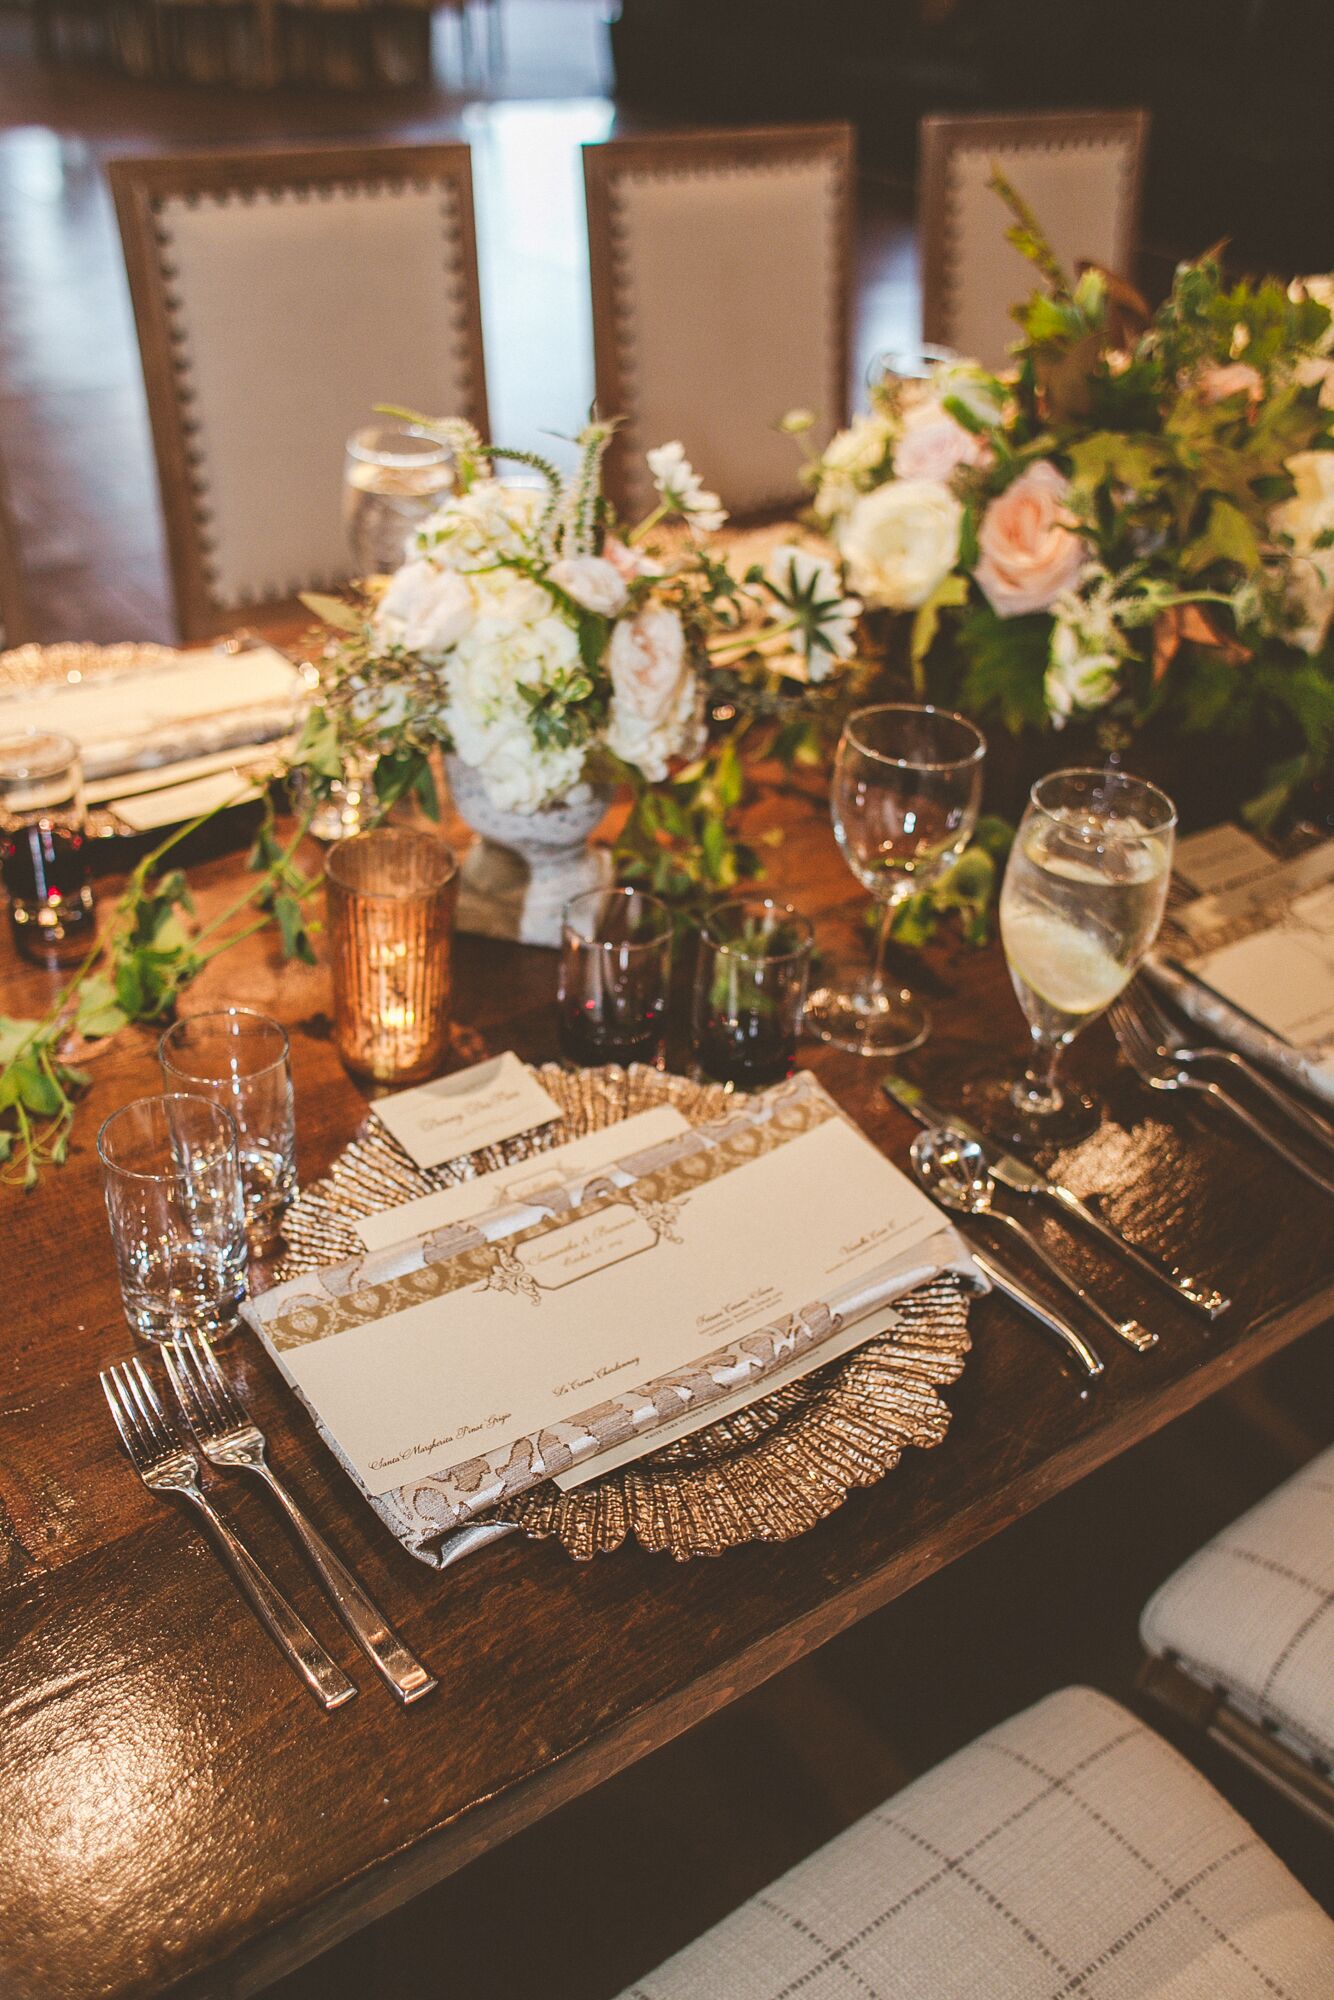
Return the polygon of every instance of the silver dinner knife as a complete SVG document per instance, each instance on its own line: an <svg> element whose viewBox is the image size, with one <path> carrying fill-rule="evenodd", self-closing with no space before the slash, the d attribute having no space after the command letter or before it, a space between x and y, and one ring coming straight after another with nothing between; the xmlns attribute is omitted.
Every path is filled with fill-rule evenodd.
<svg viewBox="0 0 1334 2000"><path fill-rule="evenodd" d="M1048 1178L1027 1163L1001 1150L957 1112L940 1110L913 1082L893 1073L883 1080L883 1088L896 1104L925 1127L949 1126L981 1146L995 1179L1014 1193L1044 1197L1067 1216L1074 1218L1190 1309L1212 1321L1228 1308L1231 1301L1215 1289L1165 1263L1126 1238L1070 1189Z"/></svg>
<svg viewBox="0 0 1334 2000"><path fill-rule="evenodd" d="M1078 1372L1091 1384L1103 1376L1105 1363L1085 1338L1008 1267L998 1262L992 1252L982 1249L970 1235L964 1238L973 1262L997 1291L1030 1316L1057 1341Z"/></svg>

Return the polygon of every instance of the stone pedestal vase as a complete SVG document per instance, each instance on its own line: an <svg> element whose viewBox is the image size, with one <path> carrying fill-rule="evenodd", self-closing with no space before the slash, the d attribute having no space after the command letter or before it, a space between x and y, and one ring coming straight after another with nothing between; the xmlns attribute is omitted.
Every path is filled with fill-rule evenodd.
<svg viewBox="0 0 1334 2000"><path fill-rule="evenodd" d="M445 761L451 794L458 813L480 836L462 863L457 921L458 929L549 947L561 945L561 912L572 897L611 882L611 860L608 851L589 847L590 836L607 811L612 795L609 788L580 784L558 802L531 814L497 808L489 798L480 773L451 754Z"/></svg>

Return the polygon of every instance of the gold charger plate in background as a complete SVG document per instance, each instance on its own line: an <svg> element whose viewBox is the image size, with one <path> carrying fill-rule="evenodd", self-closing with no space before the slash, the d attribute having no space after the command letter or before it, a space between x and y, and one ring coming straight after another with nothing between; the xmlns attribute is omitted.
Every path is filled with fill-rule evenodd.
<svg viewBox="0 0 1334 2000"><path fill-rule="evenodd" d="M899 1326L824 1367L693 1434L565 1494L548 1482L503 1504L485 1518L507 1520L535 1538L554 1537L578 1560L615 1549L628 1538L683 1561L755 1540L790 1540L836 1510L852 1489L873 1484L896 1466L905 1447L931 1448L945 1437L951 1414L937 1391L958 1380L969 1350L966 1291L955 1277L943 1275L898 1302ZM721 1088L639 1066L568 1072L551 1063L533 1071L563 1115L544 1128L425 1171L416 1166L373 1116L321 1181L304 1188L287 1216L287 1250L276 1276L284 1278L361 1253L353 1219L536 1157L555 1146L665 1103L696 1125L724 1116L735 1101Z"/></svg>

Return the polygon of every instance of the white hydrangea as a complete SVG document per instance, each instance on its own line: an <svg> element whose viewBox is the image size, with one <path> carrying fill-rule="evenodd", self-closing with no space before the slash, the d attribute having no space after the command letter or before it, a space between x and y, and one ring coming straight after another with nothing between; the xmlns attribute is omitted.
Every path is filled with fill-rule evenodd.
<svg viewBox="0 0 1334 2000"><path fill-rule="evenodd" d="M496 557L525 555L544 501L543 491L532 487L506 485L495 479L477 480L466 493L456 494L420 525L412 538L412 553L429 558L437 567L465 572L495 561Z"/></svg>
<svg viewBox="0 0 1334 2000"><path fill-rule="evenodd" d="M528 704L520 692L520 683L538 689L579 665L578 639L571 625L552 609L550 595L526 578L504 570L475 575L468 580L477 604L472 624L450 654L444 670L444 718L459 757L480 772L492 802L500 809L533 813L579 781L585 755L582 745L540 748L533 735Z"/></svg>

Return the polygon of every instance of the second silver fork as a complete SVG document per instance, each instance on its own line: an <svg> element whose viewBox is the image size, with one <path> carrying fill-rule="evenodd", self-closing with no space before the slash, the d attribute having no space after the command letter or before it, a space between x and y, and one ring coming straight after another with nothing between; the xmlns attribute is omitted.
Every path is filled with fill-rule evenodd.
<svg viewBox="0 0 1334 2000"><path fill-rule="evenodd" d="M344 1622L399 1700L406 1706L428 1695L439 1684L402 1641L356 1579L329 1546L267 1461L266 1439L237 1396L207 1344L188 1333L162 1350L176 1395L191 1432L208 1462L216 1467L241 1469L253 1473L276 1498Z"/></svg>

